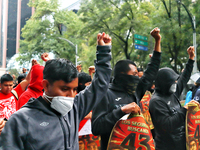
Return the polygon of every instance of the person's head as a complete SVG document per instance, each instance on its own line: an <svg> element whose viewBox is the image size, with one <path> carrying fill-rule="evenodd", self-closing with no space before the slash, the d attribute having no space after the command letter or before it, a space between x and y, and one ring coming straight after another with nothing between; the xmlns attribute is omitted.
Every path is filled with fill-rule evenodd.
<svg viewBox="0 0 200 150"><path fill-rule="evenodd" d="M127 92L127 93L132 95L135 94L135 91L139 82L138 72L137 69L136 65L133 61L129 60L121 60L117 62L114 68L114 75L113 84L114 84L122 89Z"/></svg>
<svg viewBox="0 0 200 150"><path fill-rule="evenodd" d="M98 147L96 142L94 141L89 141L87 144L87 149L90 150L98 150Z"/></svg>
<svg viewBox="0 0 200 150"><path fill-rule="evenodd" d="M155 87L156 91L158 91L164 94L168 94L171 93L171 89L174 88L175 88L176 84L177 79L178 81L179 76L176 72L175 74L175 71L170 68L166 67L159 69L159 72L158 70L157 76L155 80Z"/></svg>
<svg viewBox="0 0 200 150"><path fill-rule="evenodd" d="M137 68L138 72L138 76L140 79L143 75L143 68Z"/></svg>
<svg viewBox="0 0 200 150"><path fill-rule="evenodd" d="M82 72L78 74L78 93L83 90L85 89L85 87L90 85L92 80L90 75L84 72Z"/></svg>
<svg viewBox="0 0 200 150"><path fill-rule="evenodd" d="M17 79L18 80L18 84L26 78L26 74L24 73L22 74L20 74Z"/></svg>
<svg viewBox="0 0 200 150"><path fill-rule="evenodd" d="M125 74L129 75L138 76L138 71L136 65L133 61L129 60L121 60L117 62L114 68L114 77L115 77L119 74Z"/></svg>
<svg viewBox="0 0 200 150"><path fill-rule="evenodd" d="M196 138L190 138L189 141L189 149L192 150L197 150L197 143L195 139Z"/></svg>
<svg viewBox="0 0 200 150"><path fill-rule="evenodd" d="M11 75L9 74L5 74L1 76L1 91L2 93L7 95L8 94L10 93L13 88L13 79Z"/></svg>
<svg viewBox="0 0 200 150"><path fill-rule="evenodd" d="M79 137L79 150L84 150L85 148L85 143L84 139L80 139Z"/></svg>
<svg viewBox="0 0 200 150"><path fill-rule="evenodd" d="M44 89L46 95L54 97L55 96L76 97L75 96L77 92L78 82L78 76L77 78L78 72L76 68L69 60L63 59L53 59L48 61L47 61L43 71L43 82L42 82Z"/></svg>
<svg viewBox="0 0 200 150"><path fill-rule="evenodd" d="M27 69L25 68L23 68L22 71L22 73L26 73Z"/></svg>

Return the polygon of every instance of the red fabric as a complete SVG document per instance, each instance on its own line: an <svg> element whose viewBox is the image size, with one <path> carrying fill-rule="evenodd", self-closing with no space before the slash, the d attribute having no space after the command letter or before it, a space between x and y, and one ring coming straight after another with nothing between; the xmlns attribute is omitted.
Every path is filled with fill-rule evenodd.
<svg viewBox="0 0 200 150"><path fill-rule="evenodd" d="M9 119L9 118L11 115L12 114L16 111L17 100L15 96L11 93L10 93L6 95L2 93L0 93L0 118L5 118ZM20 84L18 84L16 88L13 89L17 92L19 98L20 96L23 92Z"/></svg>
<svg viewBox="0 0 200 150"><path fill-rule="evenodd" d="M36 65L34 65L31 70L31 80L29 85L27 89L20 97L18 101L17 108L17 110L21 108L23 105L27 103L30 98L36 98L43 95L43 85L42 87L43 74L44 66L42 66L38 64Z"/></svg>
<svg viewBox="0 0 200 150"><path fill-rule="evenodd" d="M89 119L84 119L80 122L79 127L79 132L81 129L85 124L88 120Z"/></svg>

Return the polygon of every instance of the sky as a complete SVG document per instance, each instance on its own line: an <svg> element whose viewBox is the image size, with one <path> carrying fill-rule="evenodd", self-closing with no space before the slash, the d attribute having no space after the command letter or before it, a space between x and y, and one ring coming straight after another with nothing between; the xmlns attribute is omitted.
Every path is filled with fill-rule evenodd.
<svg viewBox="0 0 200 150"><path fill-rule="evenodd" d="M61 4L61 8L65 8L78 1L79 0L60 0Z"/></svg>

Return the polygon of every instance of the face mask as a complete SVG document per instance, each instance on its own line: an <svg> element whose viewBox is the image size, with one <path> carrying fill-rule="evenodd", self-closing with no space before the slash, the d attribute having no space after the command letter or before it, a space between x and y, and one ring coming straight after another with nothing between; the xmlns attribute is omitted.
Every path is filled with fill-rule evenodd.
<svg viewBox="0 0 200 150"><path fill-rule="evenodd" d="M135 94L136 89L139 82L139 78L140 77L131 75L123 74L119 74L115 76L113 82L115 84L121 87L125 90L127 91L127 93L132 95Z"/></svg>
<svg viewBox="0 0 200 150"><path fill-rule="evenodd" d="M74 102L74 98L73 97L69 97L59 96L51 97L46 95L44 91L43 97L44 96L51 104L50 106L58 112L64 116L71 110ZM49 98L52 98L52 101L49 100Z"/></svg>
<svg viewBox="0 0 200 150"><path fill-rule="evenodd" d="M175 83L173 84L172 84L169 90L170 93L172 93L176 92L177 84Z"/></svg>

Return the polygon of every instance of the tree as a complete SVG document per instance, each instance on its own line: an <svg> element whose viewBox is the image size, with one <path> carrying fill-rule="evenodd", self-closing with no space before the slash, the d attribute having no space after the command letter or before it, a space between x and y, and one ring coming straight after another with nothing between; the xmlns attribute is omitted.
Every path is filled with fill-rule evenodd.
<svg viewBox="0 0 200 150"><path fill-rule="evenodd" d="M162 55L162 66L168 66L172 68L177 72L179 72L184 68L184 64L185 64L188 58L187 52L186 51L189 46L193 45L192 40L192 27L187 13L181 5L176 1L167 0L163 0L159 1L155 0L156 1L152 1L157 11L155 11L152 15L152 23L154 22L161 28L162 32L162 50L165 55ZM191 2L187 1L185 4L191 12L192 7L191 6Z"/></svg>
<svg viewBox="0 0 200 150"><path fill-rule="evenodd" d="M30 7L34 7L35 8L35 12L31 18L26 22L26 24L22 30L22 37L25 39L20 41L20 56L18 59L22 61L25 60L25 61L29 60L35 56L35 55L39 55L43 53L44 52L53 52L57 57L61 57L66 58L72 61L73 62L75 62L75 48L69 44L69 43L64 40L63 40L59 37L66 38L72 42L76 41L72 37L69 38L66 33L61 31L62 24L63 25L67 26L69 31L71 30L74 31L80 23L78 22L77 15L73 12L65 10L59 10L59 7L58 0L30 0L29 5ZM76 27L75 29L73 28Z"/></svg>
<svg viewBox="0 0 200 150"><path fill-rule="evenodd" d="M82 0L81 7L78 13L85 26L80 33L82 35L89 35L93 37L99 32L105 32L111 35L113 39L112 55L114 58L112 64L116 64L114 61L121 59L131 59L139 63L138 64L143 66L144 60L149 53L139 50L135 50L134 45L134 34L137 33L148 36L151 29L148 25L150 25L150 21L149 16L152 10L153 10L153 6L148 2L142 2L135 0L136 1L128 0L106 0L102 1L94 0ZM92 45L95 41L92 39L88 41Z"/></svg>

